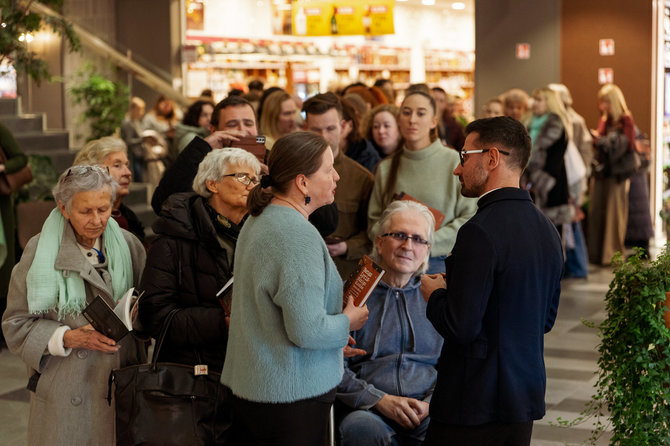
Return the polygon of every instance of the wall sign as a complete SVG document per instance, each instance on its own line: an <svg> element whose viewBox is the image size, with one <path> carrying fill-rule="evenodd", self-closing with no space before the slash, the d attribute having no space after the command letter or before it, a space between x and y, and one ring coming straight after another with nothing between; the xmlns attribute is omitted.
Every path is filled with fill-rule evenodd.
<svg viewBox="0 0 670 446"><path fill-rule="evenodd" d="M609 84L610 84L614 82L613 75L613 69L611 68L599 68L598 71L598 81L600 85Z"/></svg>
<svg viewBox="0 0 670 446"><path fill-rule="evenodd" d="M528 43L518 43L516 46L516 58L519 59L530 59L530 44Z"/></svg>
<svg viewBox="0 0 670 446"><path fill-rule="evenodd" d="M614 39L600 39L599 42L599 52L601 56L613 56L615 53L615 46Z"/></svg>

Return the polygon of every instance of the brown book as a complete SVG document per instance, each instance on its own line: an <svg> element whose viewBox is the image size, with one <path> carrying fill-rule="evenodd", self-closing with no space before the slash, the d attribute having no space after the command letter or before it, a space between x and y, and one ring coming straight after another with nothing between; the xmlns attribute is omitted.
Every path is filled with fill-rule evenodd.
<svg viewBox="0 0 670 446"><path fill-rule="evenodd" d="M421 204L427 207L429 211L433 214L435 221L435 230L438 230L445 218L445 215L440 212L440 211L425 204L406 193L402 192L393 195L393 200L407 200L416 202Z"/></svg>
<svg viewBox="0 0 670 446"><path fill-rule="evenodd" d="M360 307L364 305L372 292L375 288L385 272L382 268L378 265L368 256L364 256L359 262L357 267L352 273L344 285L343 301L345 307L350 299L354 299L354 305Z"/></svg>

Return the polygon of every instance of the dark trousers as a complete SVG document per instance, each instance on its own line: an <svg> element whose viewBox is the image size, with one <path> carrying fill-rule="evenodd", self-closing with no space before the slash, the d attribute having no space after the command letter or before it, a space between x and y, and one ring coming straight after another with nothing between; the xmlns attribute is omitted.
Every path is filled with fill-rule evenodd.
<svg viewBox="0 0 670 446"><path fill-rule="evenodd" d="M435 420L431 420L424 443L425 446L527 446L530 444L532 433L533 421L518 423L507 423L497 422L474 426L452 425L444 424Z"/></svg>
<svg viewBox="0 0 670 446"><path fill-rule="evenodd" d="M259 403L246 400L233 396L232 404L233 410L234 445L255 446L319 446L327 444L328 436L328 427L330 410L337 390L333 389L326 394L312 398L289 403Z"/></svg>

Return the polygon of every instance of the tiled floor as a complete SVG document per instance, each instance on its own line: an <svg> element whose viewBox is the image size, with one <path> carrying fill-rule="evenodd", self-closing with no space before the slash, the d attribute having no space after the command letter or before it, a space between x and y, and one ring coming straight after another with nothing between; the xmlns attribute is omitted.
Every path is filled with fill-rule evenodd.
<svg viewBox="0 0 670 446"><path fill-rule="evenodd" d="M544 419L535 423L532 446L557 446L567 444L578 444L590 436L589 425L582 425L567 429L549 424L558 418L573 419L577 417L592 394L595 377L598 339L596 330L585 326L581 322L582 318L596 322L604 319L603 299L612 276L608 269L597 268L592 270L589 279L564 279L558 317L554 329L545 337L545 354L548 382L546 399L548 410ZM0 445L25 445L29 405L28 391L24 390L26 382L26 370L22 362L5 349L0 354ZM603 438L599 444L607 445L607 439Z"/></svg>

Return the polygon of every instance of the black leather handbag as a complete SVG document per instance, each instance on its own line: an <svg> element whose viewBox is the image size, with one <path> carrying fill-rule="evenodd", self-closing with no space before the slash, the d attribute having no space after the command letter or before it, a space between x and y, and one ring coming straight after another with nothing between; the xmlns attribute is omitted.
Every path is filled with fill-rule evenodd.
<svg viewBox="0 0 670 446"><path fill-rule="evenodd" d="M108 400L111 405L111 392L114 384L117 446L140 445L159 445L163 446L176 445L221 445L226 443L230 434L231 420L229 390L220 383L220 373L207 370L205 365L190 366L174 363L158 363L157 360L170 323L178 309L169 313L164 323L152 356L151 364L135 365L112 371L109 379Z"/></svg>

